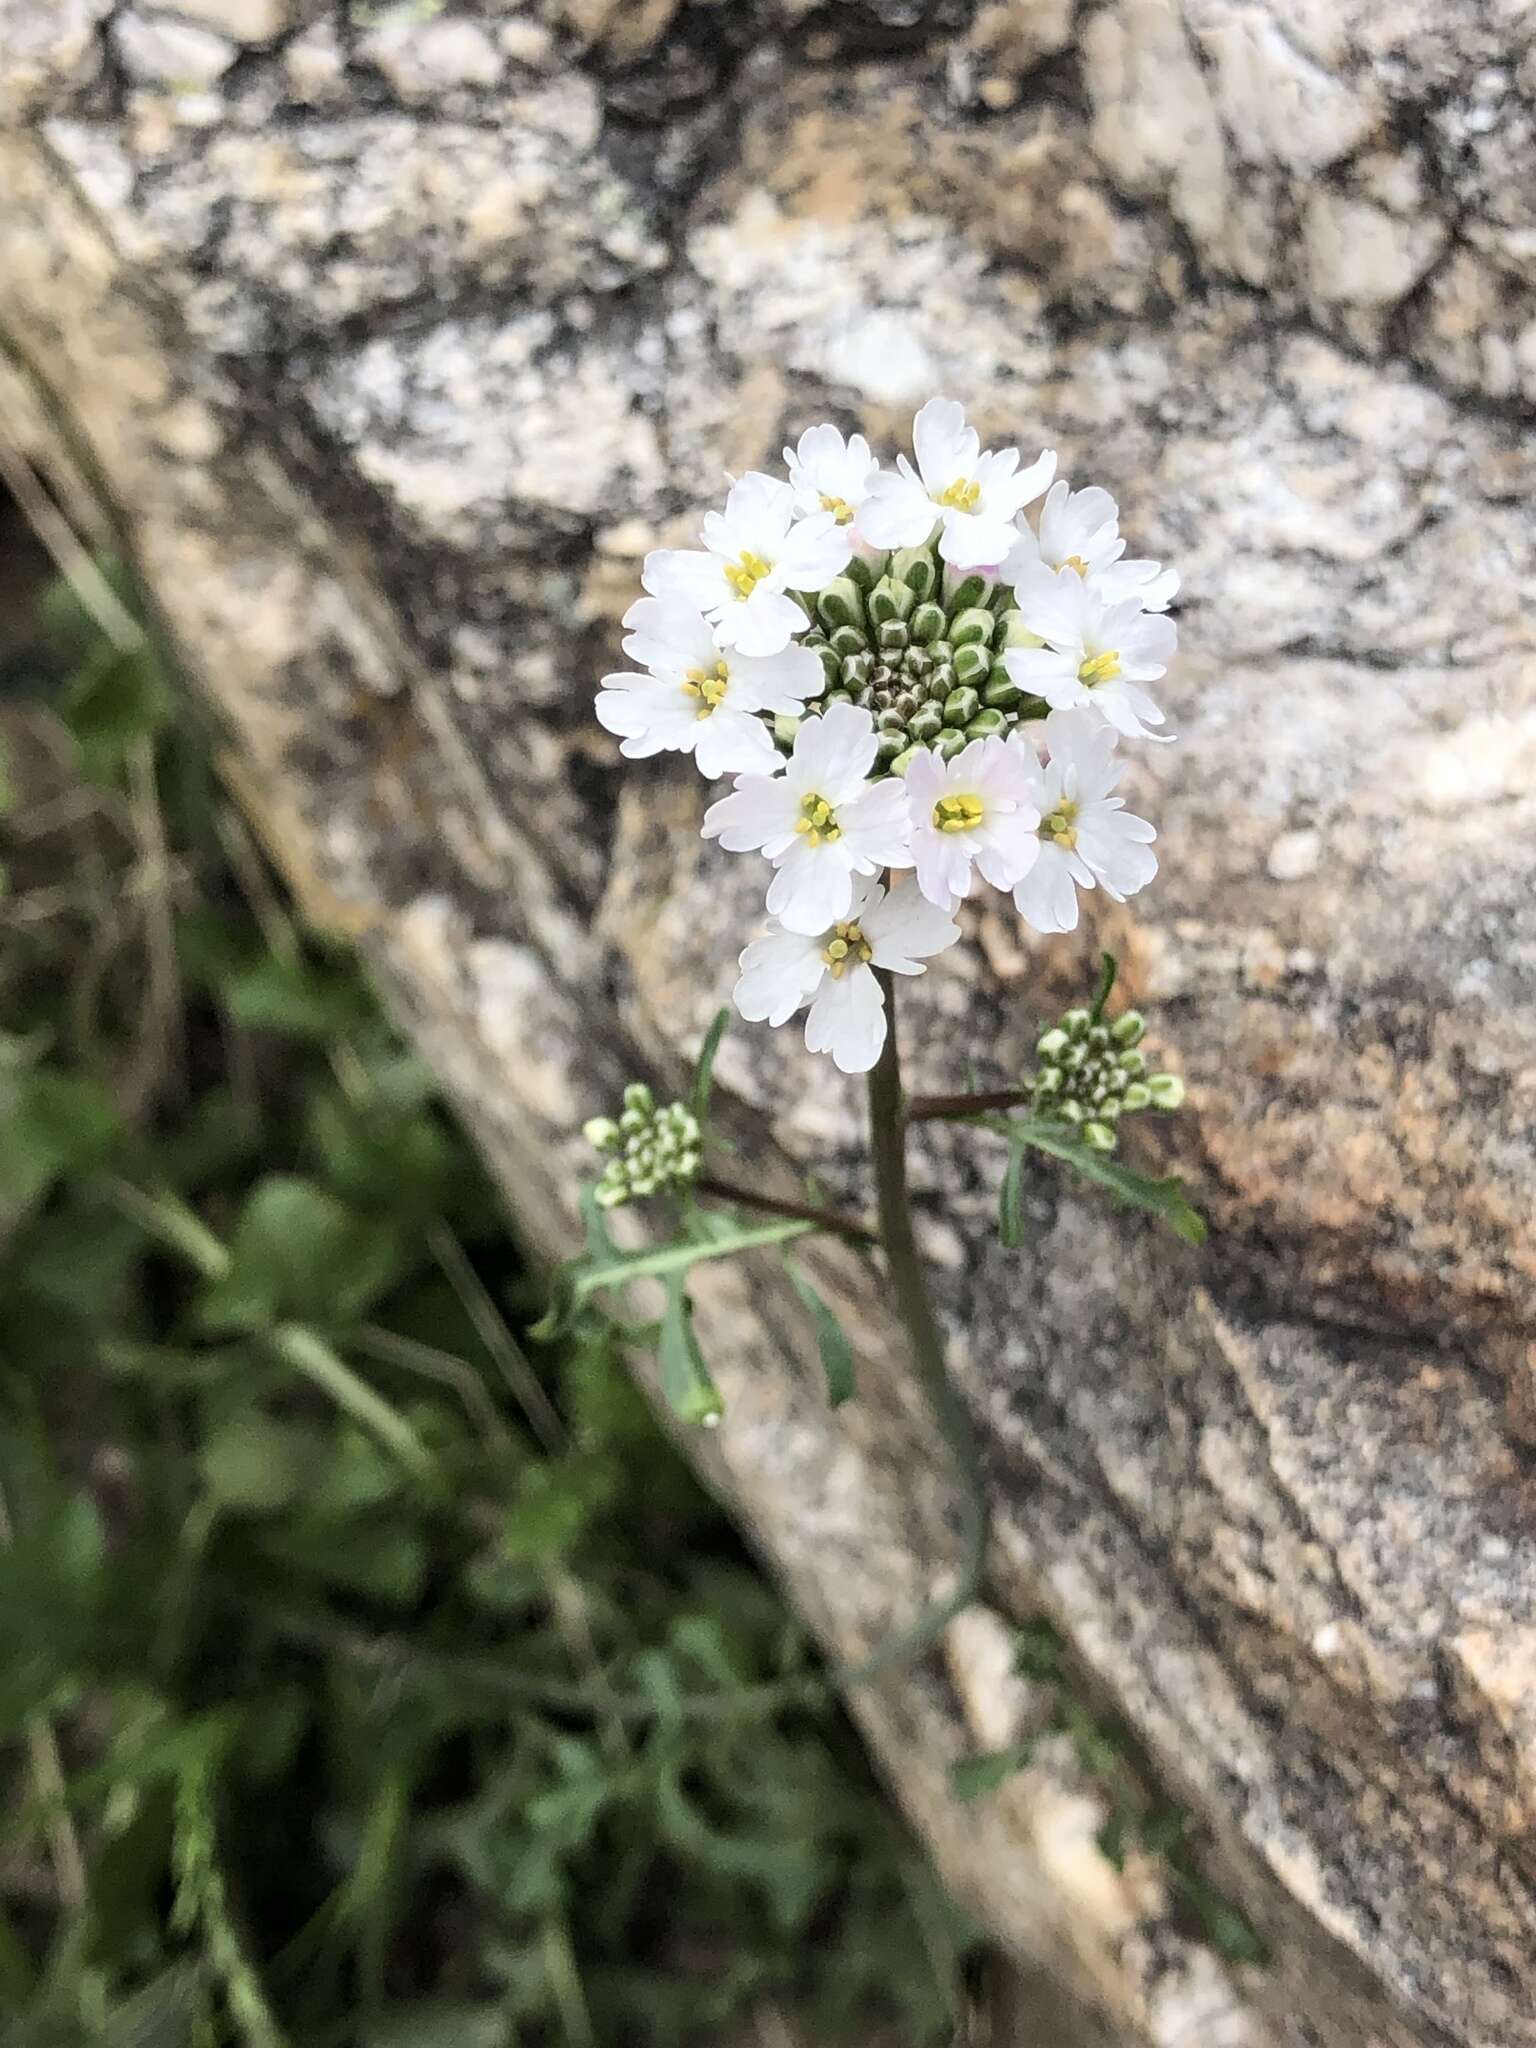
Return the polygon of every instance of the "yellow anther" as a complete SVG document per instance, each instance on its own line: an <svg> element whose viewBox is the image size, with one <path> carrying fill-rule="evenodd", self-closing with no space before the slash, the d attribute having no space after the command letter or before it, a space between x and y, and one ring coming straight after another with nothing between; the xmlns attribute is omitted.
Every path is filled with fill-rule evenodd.
<svg viewBox="0 0 1536 2048"><path fill-rule="evenodd" d="M958 479L941 492L936 501L939 505L969 513L973 511L981 496L981 488L978 482Z"/></svg>
<svg viewBox="0 0 1536 2048"><path fill-rule="evenodd" d="M845 525L851 523L855 516L855 508L846 500L838 496L822 493L819 498L823 509L833 514L838 524Z"/></svg>
<svg viewBox="0 0 1536 2048"><path fill-rule="evenodd" d="M755 588L770 572L771 565L760 556L750 551L744 551L737 562L725 566L725 577L740 598L747 599Z"/></svg>
<svg viewBox="0 0 1536 2048"><path fill-rule="evenodd" d="M984 806L980 798L974 795L951 795L940 799L933 808L933 825L941 832L956 833L975 829L981 823L984 813Z"/></svg>
<svg viewBox="0 0 1536 2048"><path fill-rule="evenodd" d="M796 833L804 836L812 847L834 842L841 838L843 832L836 822L834 810L821 796L809 792L801 801L800 814L795 824Z"/></svg>
<svg viewBox="0 0 1536 2048"><path fill-rule="evenodd" d="M1080 807L1071 800L1063 799L1052 813L1043 820L1040 829L1040 835L1067 850L1075 848L1078 836L1075 822Z"/></svg>
<svg viewBox="0 0 1536 2048"><path fill-rule="evenodd" d="M1080 555L1072 555L1064 559L1061 567L1073 569L1082 578L1086 578L1090 572L1089 567Z"/></svg>
<svg viewBox="0 0 1536 2048"><path fill-rule="evenodd" d="M868 964L872 957L872 949L865 939L860 926L856 921L843 921L835 925L832 936L823 950L822 957L833 979L841 979L850 965Z"/></svg>
<svg viewBox="0 0 1536 2048"><path fill-rule="evenodd" d="M729 673L725 662L720 662L712 671L699 668L689 669L681 686L684 693L702 700L698 714L700 718L708 717L726 697L729 683Z"/></svg>
<svg viewBox="0 0 1536 2048"><path fill-rule="evenodd" d="M1122 674L1119 651L1105 651L1084 659L1077 674L1079 681L1090 687L1117 679Z"/></svg>

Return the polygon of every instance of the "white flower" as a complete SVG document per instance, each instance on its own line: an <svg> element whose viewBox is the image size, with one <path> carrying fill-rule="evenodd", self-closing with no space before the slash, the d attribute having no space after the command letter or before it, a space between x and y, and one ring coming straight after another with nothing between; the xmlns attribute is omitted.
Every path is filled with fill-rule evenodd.
<svg viewBox="0 0 1536 2048"><path fill-rule="evenodd" d="M1077 889L1099 886L1115 901L1123 901L1151 880L1158 868L1149 844L1157 834L1148 822L1124 810L1122 798L1112 795L1120 774L1115 735L1088 711L1060 710L1051 712L1043 727L1050 758L1042 768L1030 757L1040 814L1038 856L1014 889L1015 908L1038 932L1053 933L1075 930L1078 920ZM1029 743L1017 735L1007 745L1027 753Z"/></svg>
<svg viewBox="0 0 1536 2048"><path fill-rule="evenodd" d="M941 557L957 569L997 569L1017 541L1016 518L1049 484L1057 467L1055 451L1045 451L1022 473L1016 447L981 454L977 432L966 425L963 408L951 399L929 400L916 415L912 434L917 470L901 455L897 472L879 472L858 520L865 539L885 549L926 543L936 524L943 525L938 544Z"/></svg>
<svg viewBox="0 0 1536 2048"><path fill-rule="evenodd" d="M704 819L703 836L718 839L728 851L761 850L778 868L767 896L767 909L791 932L816 935L849 915L856 875L869 876L883 866L910 864L905 785L897 778L867 781L876 757L875 727L870 713L847 703L834 703L818 716L805 719L797 732L791 757L781 775L746 775L737 780L733 793L712 805Z"/></svg>
<svg viewBox="0 0 1536 2048"><path fill-rule="evenodd" d="M1040 814L1030 762L998 736L971 741L948 761L930 750L915 754L905 776L911 822L912 855L919 889L938 908L951 913L971 889L973 865L994 886L1011 889L1038 855Z"/></svg>
<svg viewBox="0 0 1536 2048"><path fill-rule="evenodd" d="M1110 604L1135 598L1146 612L1163 612L1180 587L1177 572L1151 560L1123 560L1126 543L1118 531L1118 507L1110 494L1097 485L1073 492L1065 479L1057 479L1046 495L1040 511L1038 533L1024 526L1001 570L1001 580L1016 584L1029 568L1039 564L1052 573L1071 567Z"/></svg>
<svg viewBox="0 0 1536 2048"><path fill-rule="evenodd" d="M804 514L828 513L846 530L856 547L861 540L856 518L880 469L864 437L856 433L847 439L830 423L805 429L795 447L783 450L797 509Z"/></svg>
<svg viewBox="0 0 1536 2048"><path fill-rule="evenodd" d="M622 737L621 754L640 759L669 749L693 754L700 771L711 779L730 773L775 772L781 760L761 713L801 713L806 699L821 693L826 684L821 665L809 648L791 645L770 656L755 657L719 648L712 628L694 608L681 603L644 597L631 607L623 622L634 630L623 640L624 651L649 673L620 672L605 676L594 708L601 725Z"/></svg>
<svg viewBox="0 0 1536 2048"><path fill-rule="evenodd" d="M742 1017L779 1026L809 1002L805 1036L808 1050L830 1052L840 1071L851 1074L869 1072L879 1058L887 1032L884 999L873 968L912 976L924 971L920 964L959 940L959 927L920 894L911 880L903 880L888 894L878 883L861 882L853 892L845 916L812 936L774 926L740 955L741 973L732 995Z"/></svg>
<svg viewBox="0 0 1536 2048"><path fill-rule="evenodd" d="M787 593L792 590L819 591L846 567L852 550L847 534L830 511L797 520L792 485L751 471L732 485L723 511L706 513L702 526L703 550L655 550L646 557L642 580L651 595L687 602L714 622L721 646L759 657L777 653L810 624L805 613Z"/></svg>
<svg viewBox="0 0 1536 2048"><path fill-rule="evenodd" d="M1014 593L1025 627L1043 640L1044 647L1008 649L1003 660L1009 677L1019 688L1043 698L1054 710L1089 705L1119 732L1130 737L1171 739L1173 735L1153 734L1146 726L1163 723L1163 714L1138 684L1162 677L1177 645L1176 627L1164 616L1146 614L1135 599L1110 604L1072 567L1053 572L1039 565L1025 571Z"/></svg>

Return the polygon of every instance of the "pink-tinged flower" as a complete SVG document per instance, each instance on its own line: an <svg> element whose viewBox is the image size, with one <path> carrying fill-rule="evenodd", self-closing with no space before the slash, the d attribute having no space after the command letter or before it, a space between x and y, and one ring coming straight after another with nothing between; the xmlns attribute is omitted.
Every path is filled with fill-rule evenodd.
<svg viewBox="0 0 1536 2048"><path fill-rule="evenodd" d="M974 869L997 888L1011 889L1037 855L1039 818L1034 783L1024 757L998 736L971 741L948 761L930 750L916 753L905 775L916 878L923 895L945 912L952 912L971 890Z"/></svg>

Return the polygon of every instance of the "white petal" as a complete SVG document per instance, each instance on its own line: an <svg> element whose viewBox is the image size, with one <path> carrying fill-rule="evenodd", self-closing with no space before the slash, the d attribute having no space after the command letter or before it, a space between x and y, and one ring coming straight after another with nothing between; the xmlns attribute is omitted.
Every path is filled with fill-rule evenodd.
<svg viewBox="0 0 1536 2048"><path fill-rule="evenodd" d="M717 555L697 550L665 549L652 551L646 556L642 572L642 586L655 597L679 602L706 613L729 601L733 594L724 574L724 567Z"/></svg>
<svg viewBox="0 0 1536 2048"><path fill-rule="evenodd" d="M664 750L684 750L691 745L698 705L679 688L650 676L620 672L605 677L594 705L596 718L609 732L624 737L620 752L631 759L646 758Z"/></svg>
<svg viewBox="0 0 1536 2048"><path fill-rule="evenodd" d="M927 900L945 913L952 913L969 891L971 875L970 848L961 842L971 835L943 834L926 821L914 828L912 836L912 857L914 861L916 886Z"/></svg>
<svg viewBox="0 0 1536 2048"><path fill-rule="evenodd" d="M734 597L721 608L716 631L722 647L755 656L771 655L782 651L795 635L806 630L809 622L803 610L788 596L763 582L756 586L744 602Z"/></svg>
<svg viewBox="0 0 1536 2048"><path fill-rule="evenodd" d="M1077 894L1070 867L1062 848L1045 843L1036 861L1014 889L1013 898L1016 910L1036 930L1043 933L1060 933L1075 930L1078 922Z"/></svg>
<svg viewBox="0 0 1536 2048"><path fill-rule="evenodd" d="M1128 678L1135 681L1156 680L1164 674L1177 649L1177 629L1173 621L1162 615L1138 612L1120 631L1119 649L1123 668ZM1113 616L1119 617L1124 608L1116 606Z"/></svg>
<svg viewBox="0 0 1536 2048"><path fill-rule="evenodd" d="M759 719L724 702L707 717L695 719L692 746L696 763L703 776L712 780L726 774L772 776L782 762L766 726Z"/></svg>
<svg viewBox="0 0 1536 2048"><path fill-rule="evenodd" d="M997 572L1012 552L1016 536L1010 513L948 511L945 516L938 550L942 559L957 570Z"/></svg>
<svg viewBox="0 0 1536 2048"><path fill-rule="evenodd" d="M788 930L809 935L822 934L849 915L853 892L852 873L841 842L825 842L813 848L805 837L799 835L780 858L767 897L767 908Z"/></svg>
<svg viewBox="0 0 1536 2048"><path fill-rule="evenodd" d="M859 512L858 528L866 540L884 550L918 545L926 541L940 517L921 481L912 475L883 470L877 476Z"/></svg>
<svg viewBox="0 0 1536 2048"><path fill-rule="evenodd" d="M1110 494L1097 485L1073 492L1065 479L1057 479L1047 492L1039 516L1040 554L1054 568L1074 555L1094 567L1094 551L1114 542L1119 510Z"/></svg>
<svg viewBox="0 0 1536 2048"><path fill-rule="evenodd" d="M1015 589L1015 602L1027 627L1058 650L1081 654L1092 614L1092 601L1081 577L1070 568L1052 572L1043 563L1023 573Z"/></svg>
<svg viewBox="0 0 1536 2048"><path fill-rule="evenodd" d="M906 866L911 859L908 803L904 786L898 778L888 777L866 786L854 800L839 806L838 821L843 833L843 843L851 859L866 868Z"/></svg>
<svg viewBox="0 0 1536 2048"><path fill-rule="evenodd" d="M741 1016L751 1022L765 1021L777 1028L811 997L826 971L822 955L823 935L807 936L775 928L749 944L739 957L740 975L733 991L733 1000Z"/></svg>
<svg viewBox="0 0 1536 2048"><path fill-rule="evenodd" d="M1041 495L1051 483L1057 468L1057 456L1055 450L1044 450L1028 467L1000 482L993 493L986 493L988 504L994 504L997 511L1010 520ZM1007 451L1013 454L1017 457L1017 451Z"/></svg>
<svg viewBox="0 0 1536 2048"><path fill-rule="evenodd" d="M1073 655L1042 647L1038 649L1008 649L1004 655L1004 666L1010 680L1027 693L1042 697L1051 705L1086 702L1087 692L1078 680L1078 659Z"/></svg>
<svg viewBox="0 0 1536 2048"><path fill-rule="evenodd" d="M1093 802L1107 796L1117 783L1123 770L1116 751L1115 733L1090 708L1052 710L1045 722L1045 737L1053 767L1058 769L1058 789L1061 776L1070 768L1074 777L1073 794L1079 802Z"/></svg>
<svg viewBox="0 0 1536 2048"><path fill-rule="evenodd" d="M860 923L876 965L895 973L914 974L922 971L921 962L943 951L960 939L960 927L941 909L928 901L910 877L897 883L883 901L861 914Z"/></svg>
<svg viewBox="0 0 1536 2048"><path fill-rule="evenodd" d="M718 839L726 851L739 852L771 848L795 841L794 825L798 817L798 800L780 776L747 775L740 779L732 793L713 804L705 814L701 835L707 839Z"/></svg>
<svg viewBox="0 0 1536 2048"><path fill-rule="evenodd" d="M830 512L819 512L797 522L790 530L783 544L778 560L782 583L788 588L810 592L819 591L846 568L853 550L848 532Z"/></svg>
<svg viewBox="0 0 1536 2048"><path fill-rule="evenodd" d="M860 965L834 980L830 975L821 985L806 1021L806 1045L812 1052L830 1052L837 1067L846 1074L867 1073L877 1064L885 1039L887 1029L883 994L870 968Z"/></svg>
<svg viewBox="0 0 1536 2048"><path fill-rule="evenodd" d="M805 700L818 696L826 688L825 673L817 656L807 647L793 644L774 654L759 657L736 654L729 665L731 699L735 700L739 691L741 707L790 713L799 710Z"/></svg>
<svg viewBox="0 0 1536 2048"><path fill-rule="evenodd" d="M838 702L801 724L795 738L790 773L800 791L814 791L836 808L853 798L867 779L878 751L872 714L858 706Z"/></svg>
<svg viewBox="0 0 1536 2048"><path fill-rule="evenodd" d="M710 515L705 522L706 544L720 547L720 551L734 560L747 550L772 561L777 558L793 514L794 491L788 482L757 472L748 472L735 482L728 493L723 515Z"/></svg>
<svg viewBox="0 0 1536 2048"><path fill-rule="evenodd" d="M915 417L913 425L913 448L923 483L931 496L938 496L957 479L971 476L979 455L979 438L974 429L967 426L963 407L956 401L936 397L926 402Z"/></svg>
<svg viewBox="0 0 1536 2048"><path fill-rule="evenodd" d="M1159 863L1149 844L1156 837L1154 829L1147 821L1109 806L1094 806L1085 810L1078 820L1078 852L1108 894L1118 901L1135 893L1153 879Z"/></svg>
<svg viewBox="0 0 1536 2048"><path fill-rule="evenodd" d="M675 599L642 598L631 605L623 621L631 630L623 642L624 653L667 680L680 682L691 667L712 668L720 657L713 630L695 605Z"/></svg>

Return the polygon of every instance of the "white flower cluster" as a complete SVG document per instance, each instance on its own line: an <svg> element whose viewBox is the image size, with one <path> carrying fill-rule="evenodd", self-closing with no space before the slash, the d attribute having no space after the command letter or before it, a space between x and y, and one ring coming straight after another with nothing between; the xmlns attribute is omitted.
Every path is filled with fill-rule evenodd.
<svg viewBox="0 0 1536 2048"><path fill-rule="evenodd" d="M1155 561L1126 560L1115 501L1100 487L1072 491L1047 450L1026 466L1016 448L983 452L958 403L935 397L915 416L913 462L882 469L863 437L816 425L785 451L788 481L750 472L703 521L701 549L650 553L623 647L636 669L604 678L596 714L631 759L671 750L691 753L705 777L735 776L734 790L709 808L702 831L731 852L760 852L772 865L766 934L746 947L734 996L743 1017L780 1024L808 1005L806 1043L852 1074L876 1064L887 1029L876 968L913 975L961 935L952 915L980 879L1012 895L1019 913L1042 933L1076 928L1078 890L1098 887L1119 902L1155 875L1154 830L1116 797L1119 739L1162 739L1163 715L1144 687L1164 675L1177 639L1166 613L1179 579ZM1041 500L1035 526L1022 515Z"/></svg>

